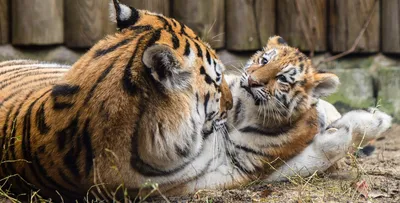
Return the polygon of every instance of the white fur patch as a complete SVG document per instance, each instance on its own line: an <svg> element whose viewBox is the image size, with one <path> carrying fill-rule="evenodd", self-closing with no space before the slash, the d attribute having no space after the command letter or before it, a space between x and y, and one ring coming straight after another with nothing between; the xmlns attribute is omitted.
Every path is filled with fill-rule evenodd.
<svg viewBox="0 0 400 203"><path fill-rule="evenodd" d="M119 18L123 21L127 20L131 17L132 13L132 11L128 6L121 4L120 3L121 12Z"/></svg>
<svg viewBox="0 0 400 203"><path fill-rule="evenodd" d="M127 6L122 4L119 4L121 11L120 16L119 14L119 19L123 21L129 19L132 14L132 10ZM116 11L113 2L111 1L109 5L109 12L110 18L112 22L116 23L117 18L116 13Z"/></svg>

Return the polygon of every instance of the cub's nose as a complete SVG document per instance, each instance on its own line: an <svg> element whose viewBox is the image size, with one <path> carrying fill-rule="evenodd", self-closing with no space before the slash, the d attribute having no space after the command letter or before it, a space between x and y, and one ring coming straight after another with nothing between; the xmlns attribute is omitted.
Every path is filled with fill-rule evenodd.
<svg viewBox="0 0 400 203"><path fill-rule="evenodd" d="M255 80L250 76L248 78L248 86L251 87L259 87L263 86L263 85Z"/></svg>

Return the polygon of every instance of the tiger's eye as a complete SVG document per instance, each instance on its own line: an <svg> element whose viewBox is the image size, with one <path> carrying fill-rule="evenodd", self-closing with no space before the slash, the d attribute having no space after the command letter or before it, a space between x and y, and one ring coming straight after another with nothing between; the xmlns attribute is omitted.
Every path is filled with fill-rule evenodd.
<svg viewBox="0 0 400 203"><path fill-rule="evenodd" d="M284 75L280 75L276 78L280 81L286 83L288 82L285 76Z"/></svg>
<svg viewBox="0 0 400 203"><path fill-rule="evenodd" d="M261 64L264 65L268 63L269 62L268 59L264 58L261 59Z"/></svg>

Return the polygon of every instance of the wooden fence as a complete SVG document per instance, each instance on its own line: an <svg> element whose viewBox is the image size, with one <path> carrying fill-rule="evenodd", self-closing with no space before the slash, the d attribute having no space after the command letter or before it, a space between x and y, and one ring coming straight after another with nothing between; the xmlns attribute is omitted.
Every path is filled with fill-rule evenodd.
<svg viewBox="0 0 400 203"><path fill-rule="evenodd" d="M379 52L388 53L400 53L400 0L120 0L137 8L146 9L173 17L189 26L216 49L226 49L230 51L252 51L260 49L266 42L271 35L277 34L283 36L290 45L298 47L303 51L330 52L342 52L351 48L355 41L359 41L356 52L369 53ZM114 27L108 20L108 6L109 0L0 0L0 44L10 43L17 46L62 44L71 48L88 48L105 35L114 31ZM358 34L368 24L362 36Z"/></svg>

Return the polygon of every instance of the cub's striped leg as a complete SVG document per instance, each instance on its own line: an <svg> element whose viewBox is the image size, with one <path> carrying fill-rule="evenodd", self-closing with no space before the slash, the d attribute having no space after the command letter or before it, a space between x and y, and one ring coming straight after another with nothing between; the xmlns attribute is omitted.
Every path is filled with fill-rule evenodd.
<svg viewBox="0 0 400 203"><path fill-rule="evenodd" d="M352 147L365 146L368 142L377 138L391 126L392 117L376 109L369 109L369 111L356 110L348 113L330 125L327 130L319 134L314 138L313 143L306 148L303 152L292 159L285 165L281 167L266 180L271 181L279 181L284 180L290 177L299 175L303 177L310 175L317 171L324 171L330 167L333 164L345 156L346 154Z"/></svg>

